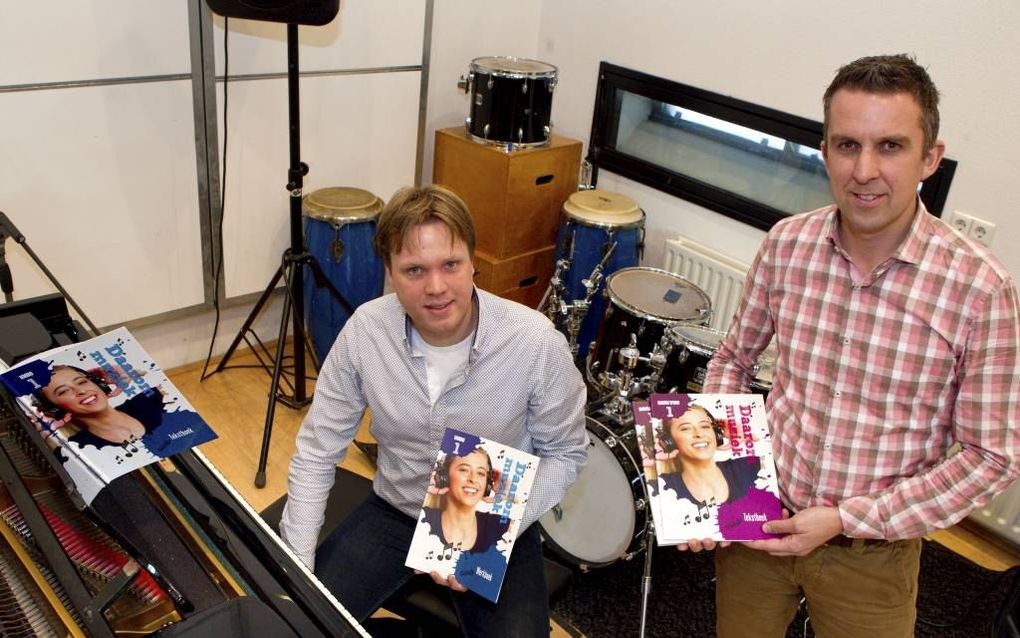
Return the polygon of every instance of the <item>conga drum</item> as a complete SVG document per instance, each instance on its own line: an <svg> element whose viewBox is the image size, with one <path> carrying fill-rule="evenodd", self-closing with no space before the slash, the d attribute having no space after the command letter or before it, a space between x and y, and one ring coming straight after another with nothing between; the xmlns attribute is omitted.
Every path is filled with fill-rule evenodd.
<svg viewBox="0 0 1020 638"><path fill-rule="evenodd" d="M384 280L384 263L373 247L377 218L384 205L379 198L366 190L350 187L332 187L316 190L303 198L302 206L306 244L328 278L353 308L382 294ZM304 278L305 318L316 354L320 362L324 360L349 316L327 287L316 287L313 277L309 275Z"/></svg>
<svg viewBox="0 0 1020 638"><path fill-rule="evenodd" d="M564 279L564 301L570 302L584 299L586 291L583 281L590 278L595 268L612 248L612 252L602 269L602 281L591 300L591 304L579 331L577 340L579 360L583 361L596 335L606 307L604 292L606 279L620 269L638 265L640 252L642 248L645 214L632 199L622 194L606 191L588 190L572 193L563 206L564 219L559 231L557 241L556 260L567 259L570 265Z"/></svg>
<svg viewBox="0 0 1020 638"><path fill-rule="evenodd" d="M551 136L551 108L553 93L557 80L557 67L532 59L501 56L478 57L470 63L467 89L470 95L470 114L464 123L473 140L483 143L508 144L519 147L530 147L548 144Z"/></svg>

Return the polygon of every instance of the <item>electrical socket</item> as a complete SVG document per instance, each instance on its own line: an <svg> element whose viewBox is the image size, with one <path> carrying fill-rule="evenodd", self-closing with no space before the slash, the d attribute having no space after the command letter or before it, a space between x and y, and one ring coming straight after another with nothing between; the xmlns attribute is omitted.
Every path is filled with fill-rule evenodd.
<svg viewBox="0 0 1020 638"><path fill-rule="evenodd" d="M990 246L996 229L996 224L975 217L970 227L968 235L970 238L986 246Z"/></svg>
<svg viewBox="0 0 1020 638"><path fill-rule="evenodd" d="M962 235L986 246L990 246L996 229L996 224L956 210L950 212L945 221L954 229Z"/></svg>
<svg viewBox="0 0 1020 638"><path fill-rule="evenodd" d="M955 210L950 212L945 220L948 225L965 237L969 235L975 222L975 218L967 214Z"/></svg>

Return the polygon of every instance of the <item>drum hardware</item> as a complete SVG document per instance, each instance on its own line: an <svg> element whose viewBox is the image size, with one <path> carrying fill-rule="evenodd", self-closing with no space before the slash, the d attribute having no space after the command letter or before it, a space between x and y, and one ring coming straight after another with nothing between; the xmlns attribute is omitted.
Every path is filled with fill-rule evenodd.
<svg viewBox="0 0 1020 638"><path fill-rule="evenodd" d="M578 191L586 191L595 189L595 187L592 183L593 179L593 164L587 159L583 159L581 163Z"/></svg>

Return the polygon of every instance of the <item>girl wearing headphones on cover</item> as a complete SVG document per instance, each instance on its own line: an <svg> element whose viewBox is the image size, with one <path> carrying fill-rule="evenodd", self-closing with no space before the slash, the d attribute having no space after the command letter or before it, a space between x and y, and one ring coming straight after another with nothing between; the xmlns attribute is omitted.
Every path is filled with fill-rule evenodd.
<svg viewBox="0 0 1020 638"><path fill-rule="evenodd" d="M425 520L430 526L432 534L439 537L444 546L471 552L483 552L495 544L508 530L510 521L501 522L501 517L495 514L477 511L478 504L494 494L494 482L491 460L483 448L478 447L463 456L448 455L437 468L434 477L436 487L441 496L439 508L425 507Z"/></svg>
<svg viewBox="0 0 1020 638"><path fill-rule="evenodd" d="M120 392L95 373L72 366L55 365L48 385L33 395L35 404L45 416L55 420L54 430L69 424L75 426L80 430L68 439L81 445L90 444L100 447L107 445L120 445L138 440L147 433L146 426L136 416L113 407L108 399Z"/></svg>
<svg viewBox="0 0 1020 638"><path fill-rule="evenodd" d="M725 442L722 425L701 405L687 403L680 416L664 420L664 427L660 428L659 436L663 451L674 467L661 475L665 489L672 489L680 499L687 499L699 506L716 506L743 498L756 479L760 466L760 460L755 456L716 461L716 452Z"/></svg>

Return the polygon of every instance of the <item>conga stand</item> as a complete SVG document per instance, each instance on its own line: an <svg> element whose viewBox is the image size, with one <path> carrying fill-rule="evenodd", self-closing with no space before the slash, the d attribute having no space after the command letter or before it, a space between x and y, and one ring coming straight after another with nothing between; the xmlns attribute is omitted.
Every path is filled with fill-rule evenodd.
<svg viewBox="0 0 1020 638"><path fill-rule="evenodd" d="M311 401L306 390L306 353L314 353L308 342L304 321L304 280L303 267L309 267L317 286L325 286L348 314L353 314L353 307L327 277L316 259L305 247L302 225L302 201L303 177L308 171L308 166L300 160L300 136L298 38L297 24L287 24L290 161L287 187L290 197L290 247L285 250L279 267L217 366L214 373L222 371L241 342L251 330L252 325L282 278L284 282L285 294L271 379L269 397L260 456L254 483L257 488L264 488L268 452L277 399L292 408L301 408ZM289 321L293 324L293 392L290 396L279 392Z"/></svg>

